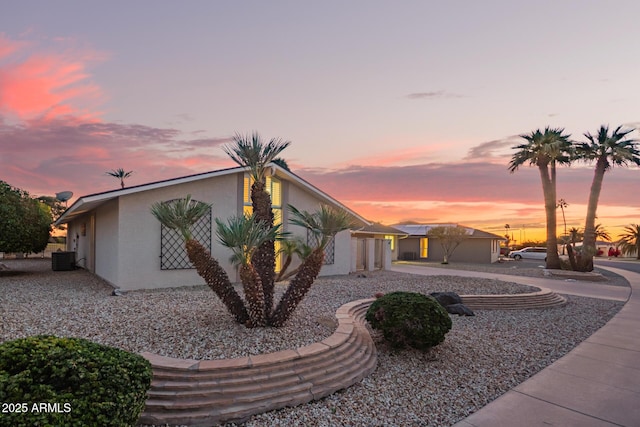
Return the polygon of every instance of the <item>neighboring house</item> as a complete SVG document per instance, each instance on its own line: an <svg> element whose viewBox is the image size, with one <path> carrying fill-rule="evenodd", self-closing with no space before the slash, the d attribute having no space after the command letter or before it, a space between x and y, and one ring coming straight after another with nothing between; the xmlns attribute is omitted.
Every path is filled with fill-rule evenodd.
<svg viewBox="0 0 640 427"><path fill-rule="evenodd" d="M405 260L442 261L444 256L443 250L437 238L429 237L429 230L434 227L441 226L454 226L458 224L401 224L392 226L409 236L398 241L398 260ZM453 255L449 258L449 262L492 263L498 261L500 254L500 242L505 240L503 237L476 229L462 226L467 229L468 237L458 246Z"/></svg>
<svg viewBox="0 0 640 427"><path fill-rule="evenodd" d="M356 245L352 249L352 265L352 271L380 269L389 269L392 261L398 260L398 240L407 237L407 234L395 228L377 223L372 223L352 232L352 236L356 239Z"/></svg>
<svg viewBox="0 0 640 427"><path fill-rule="evenodd" d="M182 238L175 231L167 229L151 214L150 207L157 202L165 202L191 195L192 199L213 204L211 213L194 226L194 237L206 246L233 280L238 281L237 272L229 260L231 252L217 241L215 234L215 218L225 219L251 210L250 191L250 179L246 168L237 167L141 185L81 197L65 211L56 224L68 224L67 239L67 250L75 252L77 265L94 273L117 287L124 289L135 289L185 286L204 283L188 261ZM349 274L357 263L351 257L357 253L358 241L365 238L356 231L371 224L367 220L294 174L274 164L267 180L267 187L271 194L276 222L282 222L284 230L306 239L308 234L304 228L290 224L287 205L291 204L300 210L315 211L322 204L347 211L353 218L357 228L340 232L328 247L321 275ZM370 270L377 267L369 263L361 267ZM277 257L277 270L282 259ZM372 240L384 240L381 235Z"/></svg>

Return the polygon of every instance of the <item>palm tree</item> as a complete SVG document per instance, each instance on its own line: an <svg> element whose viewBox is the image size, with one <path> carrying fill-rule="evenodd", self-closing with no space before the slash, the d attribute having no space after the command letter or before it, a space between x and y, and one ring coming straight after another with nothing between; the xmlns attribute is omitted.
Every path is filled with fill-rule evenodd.
<svg viewBox="0 0 640 427"><path fill-rule="evenodd" d="M608 126L602 125L595 136L589 133L584 134L588 141L580 143L576 146L575 158L586 162L595 161L595 169L589 196L585 226L585 233L583 245L583 255L580 268L585 271L593 271L593 257L596 251L595 246L596 237L595 232L595 223L597 207L601 191L604 174L614 166L625 166L632 163L640 166L640 153L636 140L624 138L635 129L621 131L622 126L618 126L610 135Z"/></svg>
<svg viewBox="0 0 640 427"><path fill-rule="evenodd" d="M237 322L244 324L249 321L249 316L242 300L233 287L226 272L202 245L192 237L191 228L199 219L209 212L211 205L205 203L192 200L190 194L186 198L165 202L159 202L152 205L151 212L164 226L178 231L182 236L185 242L188 257L198 273L221 300L234 317Z"/></svg>
<svg viewBox="0 0 640 427"><path fill-rule="evenodd" d="M313 213L305 211L300 211L289 204L289 209L292 215L291 223L306 228L311 234L315 243L313 251L303 261L273 313L269 321L270 325L277 327L284 325L306 294L317 277L324 262L325 248L340 231L347 230L353 226L351 217L346 211L334 209L322 204L319 210Z"/></svg>
<svg viewBox="0 0 640 427"><path fill-rule="evenodd" d="M580 239L582 239L583 235L582 231L579 228L575 227L570 228L568 231L573 248L575 245Z"/></svg>
<svg viewBox="0 0 640 427"><path fill-rule="evenodd" d="M217 227L216 232L218 239L222 245L229 248L233 254L231 258L232 263L239 267L239 275L244 288L245 297L248 304L249 320L247 327L265 326L267 321L265 306L264 290L260 278L251 261L256 250L263 242L278 238L279 227L265 228L255 221L254 215L250 216L243 215L230 218L226 224L216 218Z"/></svg>
<svg viewBox="0 0 640 427"><path fill-rule="evenodd" d="M607 231L602 224L596 224L594 230L595 235L597 239L600 239L609 242L611 241L611 237Z"/></svg>
<svg viewBox="0 0 640 427"><path fill-rule="evenodd" d="M512 174L522 165L526 163L537 166L540 174L545 204L547 242L546 240L547 255L546 267L552 269L560 269L561 265L557 249L556 222L556 164L569 164L571 160L572 144L569 139L570 135L563 135L564 129L552 129L548 127L543 131L537 130L525 135L520 136L528 142L512 148L520 150L514 154L509 164L509 170Z"/></svg>
<svg viewBox="0 0 640 427"><path fill-rule="evenodd" d="M313 250L312 247L303 242L301 238L297 237L293 239L286 239L281 241L281 245L279 253L283 254L285 257L283 264L274 282L280 282L295 274L299 269L299 267L289 272L287 270L293 260L293 256L295 255L302 260L309 256Z"/></svg>
<svg viewBox="0 0 640 427"><path fill-rule="evenodd" d="M121 188L125 189L124 179L130 177L133 172L134 171L130 171L126 172L123 168L118 168L105 173L106 174L114 177L120 179Z"/></svg>
<svg viewBox="0 0 640 427"><path fill-rule="evenodd" d="M633 254L635 251L636 259L640 260L640 224L631 224L624 227L624 233L620 235L620 243L623 253L628 254Z"/></svg>
<svg viewBox="0 0 640 427"><path fill-rule="evenodd" d="M224 151L237 163L241 166L248 167L252 179L251 192L252 205L255 221L261 223L264 228L273 228L274 218L270 194L266 191L266 176L269 171L268 164L274 161L281 152L290 145L290 142L279 139L273 139L265 143L255 131L251 136L238 134L234 136L232 145L223 147ZM268 317L273 305L273 296L275 272L275 242L271 240L262 243L253 255L252 262L261 280L265 302L264 306Z"/></svg>

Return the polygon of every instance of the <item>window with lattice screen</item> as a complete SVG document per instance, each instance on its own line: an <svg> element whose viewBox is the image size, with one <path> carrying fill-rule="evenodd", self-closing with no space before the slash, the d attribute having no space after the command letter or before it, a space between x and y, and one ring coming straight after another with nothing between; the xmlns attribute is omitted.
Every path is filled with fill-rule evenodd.
<svg viewBox="0 0 640 427"><path fill-rule="evenodd" d="M183 237L177 230L170 229L161 224L161 270L191 269L195 268L191 263L188 258ZM212 233L212 213L210 208L207 213L202 218L191 227L192 237L203 245L207 250L211 251L211 247L212 241L211 237Z"/></svg>

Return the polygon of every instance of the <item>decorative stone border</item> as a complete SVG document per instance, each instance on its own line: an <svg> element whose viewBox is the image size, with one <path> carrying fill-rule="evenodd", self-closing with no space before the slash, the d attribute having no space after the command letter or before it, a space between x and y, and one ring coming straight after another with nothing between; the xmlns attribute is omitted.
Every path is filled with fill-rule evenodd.
<svg viewBox="0 0 640 427"><path fill-rule="evenodd" d="M144 411L138 423L143 424L178 424L196 427L228 422L242 423L253 415L289 406L295 406L319 399L359 382L375 369L377 360L376 351L372 338L364 325L364 315L374 299L364 299L345 304L336 311L338 326L333 335L321 341L293 350L285 350L273 353L232 359L208 360L203 361L171 358L149 353L141 354L151 362L153 369L153 379ZM537 292L522 294L496 295L461 295L463 303L473 310L496 309L500 310L555 307L566 303L566 299L546 288L542 288Z"/></svg>
<svg viewBox="0 0 640 427"><path fill-rule="evenodd" d="M539 287L539 291L531 293L521 294L480 295L461 295L463 304L473 310L489 310L494 309L499 310L534 309L554 307L560 306L566 304L567 300L562 296L546 288Z"/></svg>
<svg viewBox="0 0 640 427"><path fill-rule="evenodd" d="M185 424L191 426L209 426L213 424L229 422L243 422L253 415L288 406L295 406L322 398L361 380L375 369L377 360L375 346L364 324L364 316L373 299L353 301L342 306L336 312L338 326L334 334L322 341L293 350L286 350L267 354L231 359L197 361L171 358L149 353L141 354L151 362L153 369L153 379L146 403L146 408L138 423L145 424Z"/></svg>

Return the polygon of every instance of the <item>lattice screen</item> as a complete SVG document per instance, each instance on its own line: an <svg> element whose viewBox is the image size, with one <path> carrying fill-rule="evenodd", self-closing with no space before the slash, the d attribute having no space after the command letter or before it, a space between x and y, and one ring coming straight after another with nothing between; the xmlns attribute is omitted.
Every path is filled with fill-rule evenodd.
<svg viewBox="0 0 640 427"><path fill-rule="evenodd" d="M161 224L161 270L190 269L194 268L188 258L183 237L178 231L170 229ZM192 226L191 231L193 238L198 241L206 248L211 251L212 220L211 215L211 209L209 209L208 214L204 215L199 221Z"/></svg>
<svg viewBox="0 0 640 427"><path fill-rule="evenodd" d="M335 252L335 238L332 238L325 248L324 253L325 253L324 260L324 265L330 265L334 264ZM313 233L312 234L308 228L307 231L307 244L314 247L318 243L317 239Z"/></svg>

